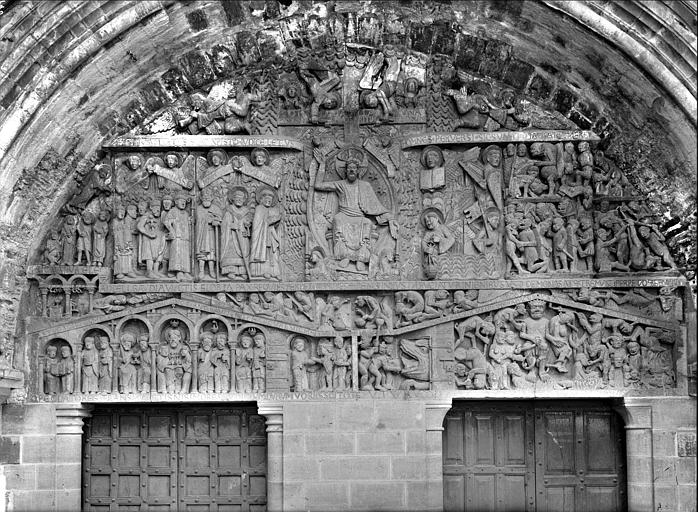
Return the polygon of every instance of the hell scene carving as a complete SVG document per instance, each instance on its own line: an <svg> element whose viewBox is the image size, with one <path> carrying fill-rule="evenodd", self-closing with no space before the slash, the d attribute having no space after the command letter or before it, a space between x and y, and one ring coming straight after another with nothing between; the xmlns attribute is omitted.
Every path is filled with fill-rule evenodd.
<svg viewBox="0 0 698 512"><path fill-rule="evenodd" d="M144 121L138 128L104 145L105 155L83 179L45 235L39 259L31 267L33 357L40 369L34 383L38 398L52 400L78 395L87 399L126 399L130 396L169 396L324 391L450 390L593 389L628 392L640 388L668 394L677 385L685 284L667 247L661 220L605 151L602 139L545 110L505 85L464 72L446 57L425 55L389 45L381 49L352 44L298 49L282 67L266 69L244 66L230 78L188 92Z"/></svg>

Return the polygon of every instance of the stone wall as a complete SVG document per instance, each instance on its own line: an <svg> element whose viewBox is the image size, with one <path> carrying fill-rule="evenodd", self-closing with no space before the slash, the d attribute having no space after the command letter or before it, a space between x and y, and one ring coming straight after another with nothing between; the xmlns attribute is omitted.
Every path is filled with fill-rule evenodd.
<svg viewBox="0 0 698 512"><path fill-rule="evenodd" d="M442 488L441 420L449 405L429 405L416 400L376 400L346 401L335 403L316 402L286 404L284 408L284 507L288 510L441 510Z"/></svg>
<svg viewBox="0 0 698 512"><path fill-rule="evenodd" d="M81 504L82 422L81 409L47 404L4 405L0 419L0 454L2 458L0 477L5 498L1 507L7 511L64 510L78 510Z"/></svg>
<svg viewBox="0 0 698 512"><path fill-rule="evenodd" d="M443 510L442 471L442 423L451 401L431 401L381 398L332 402L288 402L280 406L261 404L260 411L273 419L274 435L282 435L280 444L270 441L268 458L280 461L279 478L283 486L273 491L285 510ZM81 425L90 410L76 405L35 404L21 406L3 405L0 426L0 486L5 496L2 511L78 510L81 502ZM695 400L688 398L628 399L618 409L626 423L629 510L692 512L696 510L696 467ZM269 510L283 510L275 507L270 500Z"/></svg>

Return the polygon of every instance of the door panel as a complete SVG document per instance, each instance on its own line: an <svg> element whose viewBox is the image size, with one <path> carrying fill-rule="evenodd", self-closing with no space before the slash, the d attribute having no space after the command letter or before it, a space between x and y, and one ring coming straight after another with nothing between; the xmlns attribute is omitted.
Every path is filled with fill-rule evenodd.
<svg viewBox="0 0 698 512"><path fill-rule="evenodd" d="M446 510L461 511L482 510L551 511L615 511L624 509L624 474L622 429L616 416L607 405L587 402L568 403L546 402L469 402L455 406L445 418L443 439L444 503Z"/></svg>
<svg viewBox="0 0 698 512"><path fill-rule="evenodd" d="M125 510L152 511L178 510L215 512L234 511L262 511L266 509L266 435L264 419L248 408L202 407L183 409L145 408L141 410L133 408L96 412L88 422L84 447L84 509L89 510L121 511Z"/></svg>
<svg viewBox="0 0 698 512"><path fill-rule="evenodd" d="M533 452L532 439L529 434L533 430L527 426L534 418L519 405L510 406L503 411L500 406L484 405L475 409L452 410L445 419L446 428L444 434L444 492L446 510L472 510L511 511L532 510L528 504L533 498L533 474L526 469Z"/></svg>
<svg viewBox="0 0 698 512"><path fill-rule="evenodd" d="M603 511L624 510L625 480L622 429L617 416L609 407L601 404L553 403L536 406L536 460L543 463L536 475L536 484L538 492L540 510Z"/></svg>

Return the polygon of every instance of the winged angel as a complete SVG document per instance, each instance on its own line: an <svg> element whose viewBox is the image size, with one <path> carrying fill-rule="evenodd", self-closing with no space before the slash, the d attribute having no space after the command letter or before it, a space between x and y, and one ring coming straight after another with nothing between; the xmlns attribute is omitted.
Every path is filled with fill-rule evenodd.
<svg viewBox="0 0 698 512"><path fill-rule="evenodd" d="M268 151L264 148L257 147L251 151L249 160L246 156L236 156L228 161L226 153L221 150L211 150L206 159L199 157L202 161L198 168L207 170L198 172L197 183L202 190L212 183L222 178L226 181L230 181L230 177L234 172L239 178L239 173L257 180L276 189L279 185L283 176L284 158L271 159Z"/></svg>
<svg viewBox="0 0 698 512"><path fill-rule="evenodd" d="M162 189L167 188L173 190L192 189L194 184L195 166L195 159L193 155L188 155L183 161L177 153L167 153L164 158L158 157L150 157L144 163L140 155L129 155L121 165L117 166L116 179L116 191L122 194L136 185L140 185L150 193L155 193Z"/></svg>

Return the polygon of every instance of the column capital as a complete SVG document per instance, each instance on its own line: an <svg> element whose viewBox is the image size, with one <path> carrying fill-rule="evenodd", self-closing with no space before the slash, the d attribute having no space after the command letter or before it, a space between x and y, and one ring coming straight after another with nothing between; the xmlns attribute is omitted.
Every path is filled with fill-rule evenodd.
<svg viewBox="0 0 698 512"><path fill-rule="evenodd" d="M74 403L62 403L56 405L56 431L57 435L67 435L71 434L78 435L83 435L83 429L84 419L90 417L94 407L90 404Z"/></svg>
<svg viewBox="0 0 698 512"><path fill-rule="evenodd" d="M262 402L258 402L258 414L266 417L267 433L276 432L283 432L283 403L273 402L268 403Z"/></svg>
<svg viewBox="0 0 698 512"><path fill-rule="evenodd" d="M624 421L626 430L648 429L652 429L652 406L644 399L623 398L623 404L614 408L622 417Z"/></svg>
<svg viewBox="0 0 698 512"><path fill-rule="evenodd" d="M447 398L445 399L437 400L426 402L425 407L426 419L426 431L443 431L443 424L444 418L452 406L452 398Z"/></svg>

